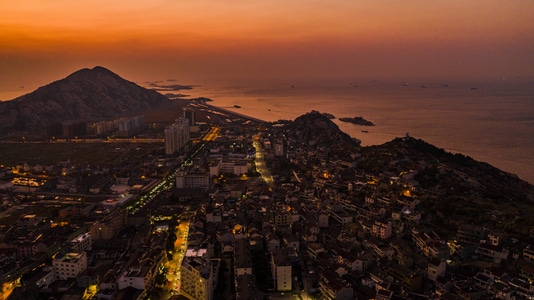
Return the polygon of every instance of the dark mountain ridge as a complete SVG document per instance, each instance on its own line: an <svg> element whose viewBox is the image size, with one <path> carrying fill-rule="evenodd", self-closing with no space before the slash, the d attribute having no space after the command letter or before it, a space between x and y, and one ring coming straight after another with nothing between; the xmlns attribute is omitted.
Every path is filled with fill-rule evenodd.
<svg viewBox="0 0 534 300"><path fill-rule="evenodd" d="M0 102L0 133L24 132L37 136L45 134L47 126L67 121L98 121L136 114L145 109L168 107L172 106L172 101L155 91L143 88L132 82L125 80L116 74L105 68L98 66L91 69L86 68L75 72L65 78L41 87L30 93L9 101Z"/></svg>
<svg viewBox="0 0 534 300"><path fill-rule="evenodd" d="M333 159L340 158L349 158L355 152L359 153L356 170L363 173L386 177L396 177L411 171L415 174L414 179L422 189L430 191L444 199L448 198L461 199L472 201L488 201L498 202L503 200L526 203L534 201L534 186L515 175L496 168L487 163L477 161L470 157L460 154L453 154L426 142L409 136L401 137L380 145L362 147L346 134L342 132L336 124L319 112L313 111L297 118L286 125L285 135L304 141L313 149L328 149Z"/></svg>
<svg viewBox="0 0 534 300"><path fill-rule="evenodd" d="M419 139L408 136L396 138L384 144L372 146L356 147L341 134L328 118L318 113L308 113L281 127L282 134L290 139L305 138L291 144L302 145L301 151L306 157L307 167L280 163L280 169L297 168L304 174L310 174L309 169L316 166L330 171L333 186L341 187L356 180L364 184L351 193L351 197L363 199L369 195L380 197L392 198L409 196L414 197L419 201L420 222L427 228L431 228L444 237L455 237L459 227L473 225L501 230L519 240L533 237L534 186L514 175L459 153L451 153ZM339 160L351 163L334 163Z"/></svg>
<svg viewBox="0 0 534 300"><path fill-rule="evenodd" d="M286 135L291 138L306 142L311 147L317 149L323 149L328 152L330 157L337 156L342 156L352 149L357 149L360 145L360 141L351 137L339 129L339 128L328 116L317 111L314 110L299 117L298 117L293 121L289 121L285 126Z"/></svg>
<svg viewBox="0 0 534 300"><path fill-rule="evenodd" d="M403 172L413 170L417 173L414 178L425 190L440 191L444 194L454 195L474 199L497 201L508 200L523 202L534 201L534 186L515 175L501 170L487 163L478 161L468 156L458 153L451 153L419 139L408 136L396 139L381 145L364 147L360 150L362 155L358 163L358 167L372 174L383 174L388 173L398 176Z"/></svg>

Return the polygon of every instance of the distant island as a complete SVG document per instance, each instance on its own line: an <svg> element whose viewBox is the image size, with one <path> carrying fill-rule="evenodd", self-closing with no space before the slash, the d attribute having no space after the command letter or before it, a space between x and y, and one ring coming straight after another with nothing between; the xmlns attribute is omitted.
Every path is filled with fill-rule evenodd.
<svg viewBox="0 0 534 300"><path fill-rule="evenodd" d="M168 93L164 94L166 97L170 99L177 98L189 97L190 95L178 93L178 94L171 93Z"/></svg>
<svg viewBox="0 0 534 300"><path fill-rule="evenodd" d="M191 90L195 87L192 85L184 85L176 84L166 85L160 84L156 82L148 82L147 86L149 87L147 88L158 90L176 90L174 91L181 90Z"/></svg>
<svg viewBox="0 0 534 300"><path fill-rule="evenodd" d="M327 113L322 113L323 115L329 119L335 119L335 116L333 114Z"/></svg>
<svg viewBox="0 0 534 300"><path fill-rule="evenodd" d="M346 117L342 118L339 118L340 121L353 123L354 124L366 126L374 126L375 124L371 121L365 119L359 116L358 117L350 118Z"/></svg>

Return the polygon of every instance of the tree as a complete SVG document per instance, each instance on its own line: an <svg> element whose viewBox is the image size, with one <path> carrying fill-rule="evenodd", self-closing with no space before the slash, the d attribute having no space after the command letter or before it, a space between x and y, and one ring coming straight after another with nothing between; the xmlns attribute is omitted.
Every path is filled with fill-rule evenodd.
<svg viewBox="0 0 534 300"><path fill-rule="evenodd" d="M168 272L168 268L165 267L164 266L156 276L155 281L156 285L164 285L168 282L167 278Z"/></svg>

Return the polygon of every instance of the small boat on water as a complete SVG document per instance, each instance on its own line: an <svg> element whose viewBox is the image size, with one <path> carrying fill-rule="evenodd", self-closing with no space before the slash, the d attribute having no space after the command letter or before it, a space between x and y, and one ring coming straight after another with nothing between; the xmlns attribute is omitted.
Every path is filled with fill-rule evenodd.
<svg viewBox="0 0 534 300"><path fill-rule="evenodd" d="M361 130L362 133L368 133L368 130Z"/></svg>
<svg viewBox="0 0 534 300"><path fill-rule="evenodd" d="M240 108L242 107L238 105L234 105L234 108Z"/></svg>

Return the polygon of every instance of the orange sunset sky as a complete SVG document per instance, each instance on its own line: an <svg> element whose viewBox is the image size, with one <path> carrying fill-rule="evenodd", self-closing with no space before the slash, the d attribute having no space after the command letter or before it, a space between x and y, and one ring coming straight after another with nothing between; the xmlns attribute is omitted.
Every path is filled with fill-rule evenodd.
<svg viewBox="0 0 534 300"><path fill-rule="evenodd" d="M23 85L32 89L64 77L81 68L101 65L132 81L141 81L174 78L185 85L248 79L339 78L370 79L385 78L404 80L415 78L479 79L484 78L534 78L534 0L498 0L475 1L467 0L400 1L386 0L360 1L332 0L328 1L236 0L225 1L191 0L90 0L28 0L12 1L0 0L0 90L16 89Z"/></svg>

